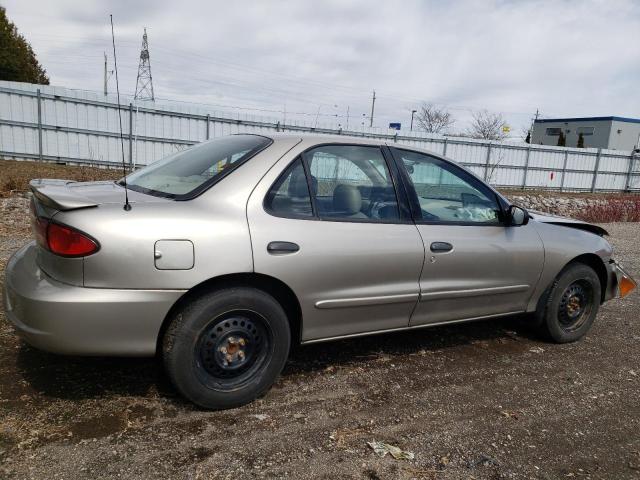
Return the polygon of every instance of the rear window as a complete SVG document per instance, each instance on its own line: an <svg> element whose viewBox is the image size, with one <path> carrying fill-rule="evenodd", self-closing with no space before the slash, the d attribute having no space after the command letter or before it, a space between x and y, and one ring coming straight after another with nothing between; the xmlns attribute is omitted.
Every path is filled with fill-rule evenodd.
<svg viewBox="0 0 640 480"><path fill-rule="evenodd" d="M144 193L181 200L194 197L227 175L251 157L271 144L273 140L255 135L233 135L202 143L169 156L127 176L127 185L130 189ZM119 183L123 185L122 179Z"/></svg>

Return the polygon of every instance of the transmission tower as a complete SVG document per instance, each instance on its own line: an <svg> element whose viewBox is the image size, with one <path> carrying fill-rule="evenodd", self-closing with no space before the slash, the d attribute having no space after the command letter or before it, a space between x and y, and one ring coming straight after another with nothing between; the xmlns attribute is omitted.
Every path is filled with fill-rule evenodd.
<svg viewBox="0 0 640 480"><path fill-rule="evenodd" d="M154 101L154 94L150 62L147 34L145 27L142 40L142 42L136 86L134 100L149 100Z"/></svg>

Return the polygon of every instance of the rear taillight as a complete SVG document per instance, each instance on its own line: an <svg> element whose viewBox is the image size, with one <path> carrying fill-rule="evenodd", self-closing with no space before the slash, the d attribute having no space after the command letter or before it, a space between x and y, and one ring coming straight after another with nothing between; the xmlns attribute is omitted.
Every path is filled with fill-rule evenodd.
<svg viewBox="0 0 640 480"><path fill-rule="evenodd" d="M40 217L35 217L32 221L34 235L37 242L41 247L55 254L67 257L81 257L90 255L98 251L99 248L97 243L86 235L70 227L50 222Z"/></svg>
<svg viewBox="0 0 640 480"><path fill-rule="evenodd" d="M46 231L47 246L50 251L55 254L67 257L78 257L91 255L98 250L98 244L86 235L79 231L67 226L49 222Z"/></svg>

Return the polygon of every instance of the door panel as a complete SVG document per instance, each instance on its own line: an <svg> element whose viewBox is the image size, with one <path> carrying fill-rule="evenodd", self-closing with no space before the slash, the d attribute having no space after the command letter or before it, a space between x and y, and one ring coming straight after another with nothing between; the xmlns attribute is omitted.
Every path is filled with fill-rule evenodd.
<svg viewBox="0 0 640 480"><path fill-rule="evenodd" d="M281 280L293 290L301 305L303 319L301 336L303 341L395 328L407 327L419 295L419 280L424 258L424 248L416 226L392 216L394 200L386 193L378 198L368 197L370 191L383 189L392 184L384 164L378 165L376 172L360 162L370 162L362 151L343 153L347 159L354 159L356 168L331 161L329 156L342 154L328 150L322 152L323 165L306 164L308 190L301 180L302 164L300 160L293 164L294 155L283 159L260 182L249 199L248 218L253 250L255 271ZM309 191L323 197L323 212L336 217L330 220L318 218L315 200L313 213L308 203ZM289 251L269 252L268 246L274 242L286 242L297 245ZM359 211L355 204L362 197L362 207ZM377 148L376 162L383 158ZM373 185L368 185L368 179L372 179Z"/></svg>
<svg viewBox="0 0 640 480"><path fill-rule="evenodd" d="M544 260L543 244L533 226L505 226L503 222L504 214L495 192L467 171L452 163L426 154L393 148L393 154L408 192L413 214L425 246L425 261L420 280L420 301L411 319L411 326L482 317L524 311L540 277Z"/></svg>
<svg viewBox="0 0 640 480"><path fill-rule="evenodd" d="M533 226L528 225L520 227L445 225L418 225L425 246L437 242L448 242L454 247L449 252L431 251L427 249L426 259L420 281L421 296L420 301L411 319L411 325L418 325L524 311L538 281L544 261L542 244Z"/></svg>

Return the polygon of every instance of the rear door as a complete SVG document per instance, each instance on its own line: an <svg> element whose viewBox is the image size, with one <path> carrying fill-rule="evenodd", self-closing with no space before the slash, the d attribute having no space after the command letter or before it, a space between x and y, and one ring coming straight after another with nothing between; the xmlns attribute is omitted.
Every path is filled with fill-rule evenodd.
<svg viewBox="0 0 640 480"><path fill-rule="evenodd" d="M419 295L419 279L424 257L423 244L403 198L399 199L394 185L393 162L388 162L379 146L338 144L314 146L307 145L307 151L302 148L287 158L283 158L260 182L249 200L248 215L256 272L278 278L293 290L301 304L303 318L302 341L406 327Z"/></svg>
<svg viewBox="0 0 640 480"><path fill-rule="evenodd" d="M542 242L533 225L517 226L506 226L502 220L503 215L496 194L482 182L466 171L450 162L418 152L393 148L392 152L405 181L417 226L425 246L425 261L420 280L420 300L411 319L411 326L486 317L524 311L538 281L543 267L544 253Z"/></svg>

